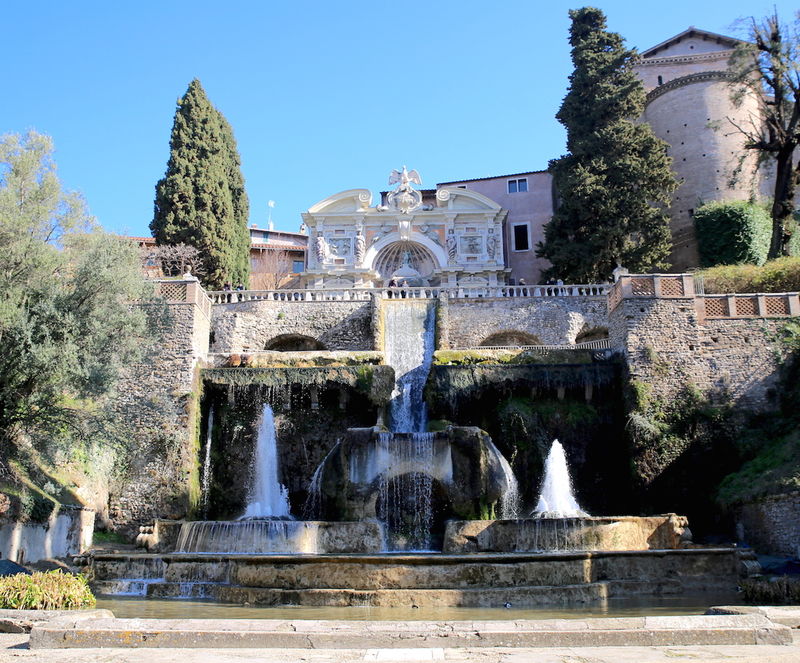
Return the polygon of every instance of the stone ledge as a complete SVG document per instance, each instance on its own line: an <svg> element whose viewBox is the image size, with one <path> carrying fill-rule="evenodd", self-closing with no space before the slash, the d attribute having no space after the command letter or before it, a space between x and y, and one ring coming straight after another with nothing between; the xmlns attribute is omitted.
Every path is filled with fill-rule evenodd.
<svg viewBox="0 0 800 663"><path fill-rule="evenodd" d="M106 647L235 648L361 649L381 647L390 648L534 647L724 645L788 645L792 643L791 628L773 623L763 615L719 615L711 616L613 618L567 620L469 621L437 622L416 621L406 622L372 622L301 620L227 620L81 619L63 618L31 630L30 649Z"/></svg>
<svg viewBox="0 0 800 663"><path fill-rule="evenodd" d="M781 624L793 629L800 629L800 606L715 606L708 609L706 614L711 615L760 615L764 616L774 623Z"/></svg>
<svg viewBox="0 0 800 663"><path fill-rule="evenodd" d="M66 618L74 620L82 619L115 618L111 611L102 609L80 610L26 610L0 609L0 633L29 633L34 626L40 626L54 620Z"/></svg>

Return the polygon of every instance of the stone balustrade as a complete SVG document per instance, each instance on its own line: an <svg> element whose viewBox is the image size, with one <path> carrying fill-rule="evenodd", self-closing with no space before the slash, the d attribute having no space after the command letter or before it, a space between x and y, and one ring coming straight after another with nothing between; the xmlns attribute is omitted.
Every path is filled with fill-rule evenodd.
<svg viewBox="0 0 800 663"><path fill-rule="evenodd" d="M454 288L440 287L351 288L345 289L296 289L274 290L213 291L207 293L213 304L226 304L251 301L310 302L353 301L368 301L374 297L381 299L403 298L414 299L430 299L437 298L443 293L450 299L481 298L530 298L553 297L606 297L612 286L608 284L582 284L572 285L459 286Z"/></svg>
<svg viewBox="0 0 800 663"><path fill-rule="evenodd" d="M800 299L797 293L772 293L718 294L710 295L698 293L694 277L690 274L653 274L651 275L627 275L620 277L611 289L608 298L609 311L613 311L624 298L685 298L694 299L696 312L700 320L711 318L759 318L800 316Z"/></svg>

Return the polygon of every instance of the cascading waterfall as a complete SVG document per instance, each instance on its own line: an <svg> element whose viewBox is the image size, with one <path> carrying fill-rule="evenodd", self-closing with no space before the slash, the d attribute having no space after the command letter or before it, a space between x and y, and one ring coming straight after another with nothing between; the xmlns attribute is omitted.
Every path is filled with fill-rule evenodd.
<svg viewBox="0 0 800 663"><path fill-rule="evenodd" d="M581 508L574 497L565 453L563 447L558 440L554 440L545 463L545 472L542 487L537 505L532 515L541 518L579 518L589 516Z"/></svg>
<svg viewBox="0 0 800 663"><path fill-rule="evenodd" d="M395 369L395 387L390 405L390 427L393 432L407 432L414 433L425 432L427 428L427 413L423 393L432 362L434 347L435 307L431 300L401 300L387 301L385 307L385 350L387 363Z"/></svg>
<svg viewBox="0 0 800 663"><path fill-rule="evenodd" d="M434 483L429 473L434 463L434 433L396 434L386 433L379 435L379 445L385 451L386 469L381 475L378 500L379 508L378 517L385 525L387 536L386 544L389 550L423 551L430 550L432 546L431 533L433 521L432 489Z"/></svg>
<svg viewBox="0 0 800 663"><path fill-rule="evenodd" d="M209 410L207 422L207 431L205 443L204 456L201 479L201 512L206 515L208 511L210 500L210 494L212 473L211 448L214 419L214 409L213 405Z"/></svg>
<svg viewBox="0 0 800 663"><path fill-rule="evenodd" d="M404 466L424 467L433 457L433 435L427 432L427 409L423 398L425 386L432 362L434 348L435 304L429 300L394 300L385 304L385 350L387 362L395 369L395 387L390 404L390 429L395 433L413 433L400 439L391 434L381 435L381 443L387 450L380 488L383 513L379 514L387 529L387 545L390 550L428 550L431 545L432 505L432 478L425 472L401 472Z"/></svg>
<svg viewBox="0 0 800 663"><path fill-rule="evenodd" d="M271 406L265 402L262 412L257 436L253 484L245 512L241 518L284 518L289 517L290 511L287 489L279 483L276 437L273 412Z"/></svg>
<svg viewBox="0 0 800 663"><path fill-rule="evenodd" d="M501 497L500 512L501 519L518 519L519 515L521 499L518 482L509 463L503 455L498 451L499 461L505 477L507 487Z"/></svg>

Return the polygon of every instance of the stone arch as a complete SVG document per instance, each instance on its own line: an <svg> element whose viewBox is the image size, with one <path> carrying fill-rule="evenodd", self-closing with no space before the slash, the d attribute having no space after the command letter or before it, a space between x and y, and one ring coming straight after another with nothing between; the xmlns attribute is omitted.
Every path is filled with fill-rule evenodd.
<svg viewBox="0 0 800 663"><path fill-rule="evenodd" d="M411 260L411 267L417 271L423 279L429 279L438 266L435 256L422 244L412 241L400 241L391 243L381 249L377 254L373 264L373 269L378 272L384 281L388 281L390 276L401 266L404 254L409 253Z"/></svg>
<svg viewBox="0 0 800 663"><path fill-rule="evenodd" d="M444 248L436 242L421 233L415 231L411 233L410 241L423 247L434 257L434 268L438 269L447 264L447 255ZM374 268L377 256L387 247L395 243L402 241L399 232L394 231L388 234L369 247L365 254L363 264L373 270Z"/></svg>
<svg viewBox="0 0 800 663"><path fill-rule="evenodd" d="M292 333L288 334L282 334L269 339L265 345L265 350L286 352L297 351L303 351L326 350L325 345L313 337L301 334Z"/></svg>
<svg viewBox="0 0 800 663"><path fill-rule="evenodd" d="M586 323L577 335L574 342L577 344L593 341L608 339L609 337L609 331L607 327L600 326L590 327Z"/></svg>
<svg viewBox="0 0 800 663"><path fill-rule="evenodd" d="M542 345L541 339L531 333L519 330L503 330L491 334L481 341L480 346L515 346Z"/></svg>

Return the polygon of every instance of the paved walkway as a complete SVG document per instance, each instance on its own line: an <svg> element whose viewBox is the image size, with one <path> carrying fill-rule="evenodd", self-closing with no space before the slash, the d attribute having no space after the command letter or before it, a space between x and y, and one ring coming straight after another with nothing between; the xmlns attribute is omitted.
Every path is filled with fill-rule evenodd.
<svg viewBox="0 0 800 663"><path fill-rule="evenodd" d="M246 661L266 661L278 663L349 663L373 661L387 663L426 661L466 661L482 663L673 663L680 661L707 663L800 663L800 630L793 630L793 645L770 645L748 646L735 645L654 647L488 648L380 649L315 650L303 649L118 649L65 649L27 650L28 635L22 634L0 634L0 662L73 663L239 663Z"/></svg>

